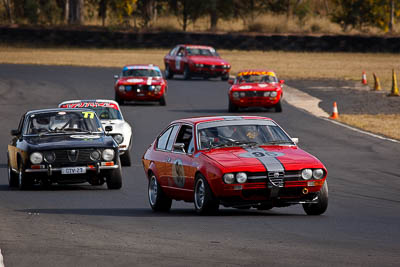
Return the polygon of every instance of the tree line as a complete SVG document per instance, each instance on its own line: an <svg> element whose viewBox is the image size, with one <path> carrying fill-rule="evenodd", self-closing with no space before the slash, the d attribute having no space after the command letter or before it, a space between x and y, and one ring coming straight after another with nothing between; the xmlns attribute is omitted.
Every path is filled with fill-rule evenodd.
<svg viewBox="0 0 400 267"><path fill-rule="evenodd" d="M295 18L300 25L310 16L325 17L340 25L344 31L355 29L361 30L366 27L375 27L385 31L394 31L395 20L400 16L400 0L1 0L0 9L2 21L11 24L56 25L85 25L85 21L94 18L100 19L102 26L108 26L111 20L118 25L140 29L149 29L160 16L174 16L178 21L183 31L187 31L188 25L193 24L198 20L205 17L209 18L209 29L213 31L217 30L219 22L223 20L241 20L244 25L250 25L260 16L267 13L285 15L289 18Z"/></svg>

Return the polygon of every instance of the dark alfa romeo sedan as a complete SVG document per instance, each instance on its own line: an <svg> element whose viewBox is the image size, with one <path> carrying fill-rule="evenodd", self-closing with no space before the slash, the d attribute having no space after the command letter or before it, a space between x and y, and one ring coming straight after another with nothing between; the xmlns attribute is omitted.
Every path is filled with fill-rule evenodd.
<svg viewBox="0 0 400 267"><path fill-rule="evenodd" d="M101 185L106 182L108 189L120 189L122 185L122 179L118 148L118 143L107 133L113 129L108 125L105 130L94 111L89 109L46 109L30 111L22 116L17 129L11 131L12 140L8 147L7 155L8 161L8 178L10 186L25 189L39 183L46 187L53 183L64 184L83 183L88 182L93 185Z"/></svg>

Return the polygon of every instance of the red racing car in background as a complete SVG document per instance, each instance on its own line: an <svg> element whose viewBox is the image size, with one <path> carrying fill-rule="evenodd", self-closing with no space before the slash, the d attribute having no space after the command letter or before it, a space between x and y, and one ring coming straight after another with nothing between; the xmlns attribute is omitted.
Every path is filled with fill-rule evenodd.
<svg viewBox="0 0 400 267"><path fill-rule="evenodd" d="M157 137L144 154L142 160L145 172L148 178L148 196L150 205L154 211L168 211L171 207L172 200L183 200L189 202L194 202L195 209L199 214L204 214L216 212L221 204L225 206L243 209L254 208L261 210L267 210L276 207L284 207L296 204L302 204L305 211L308 215L320 215L326 211L328 203L327 171L323 164L315 157L302 150L296 144L299 139L289 137L282 128L269 118L252 116L228 116L226 117L204 117L184 119L174 121Z"/></svg>
<svg viewBox="0 0 400 267"><path fill-rule="evenodd" d="M284 80L278 80L274 71L267 70L248 69L250 70L243 70L239 72L234 80L228 80L232 85L228 92L229 100L229 112L233 112L238 111L239 108L254 107L259 107L274 108L276 112L282 112L281 98L283 94L282 87Z"/></svg>
<svg viewBox="0 0 400 267"><path fill-rule="evenodd" d="M198 76L206 78L213 77L221 77L222 80L229 80L229 72L231 67L229 63L221 58L214 48L209 46L191 45L177 45L164 57L165 69L165 74L167 79L173 78L174 74L183 74L184 79L187 80L194 76Z"/></svg>
<svg viewBox="0 0 400 267"><path fill-rule="evenodd" d="M114 77L116 80L114 87L115 91L115 101L121 105L125 103L125 101L154 101L159 102L162 106L166 105L167 81L163 77L160 68L157 66L151 64L149 65L127 65L123 67L121 75L115 75Z"/></svg>

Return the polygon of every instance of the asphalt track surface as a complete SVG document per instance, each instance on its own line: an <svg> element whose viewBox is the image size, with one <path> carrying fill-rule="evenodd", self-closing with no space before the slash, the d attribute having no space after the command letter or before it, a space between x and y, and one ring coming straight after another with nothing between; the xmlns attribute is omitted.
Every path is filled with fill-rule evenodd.
<svg viewBox="0 0 400 267"><path fill-rule="evenodd" d="M16 127L21 114L30 109L54 107L63 100L85 98L113 98L113 74L118 73L119 69L9 65L0 65L0 114L1 118L0 147L0 245L6 267L11 266L268 266L397 266L400 259L400 145L361 134L312 116L284 103L282 113L264 110L250 110L238 114L262 115L273 118L293 137L298 137L302 148L318 157L328 168L329 204L327 212L321 216L306 216L301 206L273 209L268 211L221 209L219 216L197 216L192 203L174 202L170 213L158 214L151 211L147 198L147 183L140 159L145 150L159 132L172 120L185 117L211 115L227 115L227 83L216 80L170 81L166 107L151 104L127 105L122 107L125 117L133 126L133 166L123 169L123 189L114 191L88 185L55 186L49 190L38 188L28 191L10 190L7 185L6 162L6 151L11 129Z"/></svg>

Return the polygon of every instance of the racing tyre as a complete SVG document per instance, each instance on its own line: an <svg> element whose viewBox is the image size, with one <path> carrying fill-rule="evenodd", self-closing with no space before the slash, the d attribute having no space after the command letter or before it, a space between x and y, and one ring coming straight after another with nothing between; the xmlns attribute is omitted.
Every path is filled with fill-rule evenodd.
<svg viewBox="0 0 400 267"><path fill-rule="evenodd" d="M124 100L119 97L117 93L115 93L115 100L119 105L123 105L124 104Z"/></svg>
<svg viewBox="0 0 400 267"><path fill-rule="evenodd" d="M219 201L214 195L207 181L202 175L198 175L195 182L194 195L194 204L196 212L201 215L214 214L218 211L219 207Z"/></svg>
<svg viewBox="0 0 400 267"><path fill-rule="evenodd" d="M307 215L320 215L324 213L327 209L328 205L328 187L327 182L326 180L323 186L319 192L317 193L318 197L318 203L312 204L303 204L303 208Z"/></svg>
<svg viewBox="0 0 400 267"><path fill-rule="evenodd" d="M174 75L169 66L169 65L168 63L165 67L165 75L167 79L173 79L173 77Z"/></svg>
<svg viewBox="0 0 400 267"><path fill-rule="evenodd" d="M166 212L170 210L172 203L172 199L166 196L162 190L161 186L159 184L155 175L151 173L151 176L149 180L148 189L148 195L149 203L153 211L161 211Z"/></svg>
<svg viewBox="0 0 400 267"><path fill-rule="evenodd" d="M221 75L221 80L223 81L227 81L229 78L229 73L224 74L222 77Z"/></svg>
<svg viewBox="0 0 400 267"><path fill-rule="evenodd" d="M124 154L120 156L120 161L122 166L131 166L131 159L130 152L128 149Z"/></svg>
<svg viewBox="0 0 400 267"><path fill-rule="evenodd" d="M165 96L162 96L159 101L159 102L161 106L165 106L166 104Z"/></svg>
<svg viewBox="0 0 400 267"><path fill-rule="evenodd" d="M189 65L185 65L183 74L183 78L186 80L189 80L191 77L190 70L188 66Z"/></svg>
<svg viewBox="0 0 400 267"><path fill-rule="evenodd" d="M17 187L18 185L18 176L12 169L8 158L8 177L9 187Z"/></svg>
<svg viewBox="0 0 400 267"><path fill-rule="evenodd" d="M108 175L107 173L106 180L107 188L110 189L120 189L122 186L122 178L121 165L119 160L117 161L118 167L117 169L109 170Z"/></svg>
<svg viewBox="0 0 400 267"><path fill-rule="evenodd" d="M29 178L25 171L25 168L22 163L21 163L19 167L18 180L18 188L21 190L25 190L32 186L32 182Z"/></svg>
<svg viewBox="0 0 400 267"><path fill-rule="evenodd" d="M231 112L237 112L238 111L238 107L235 105L230 101L229 102L228 111Z"/></svg>
<svg viewBox="0 0 400 267"><path fill-rule="evenodd" d="M280 99L279 101L275 106L275 112L282 112L282 108L281 101Z"/></svg>

